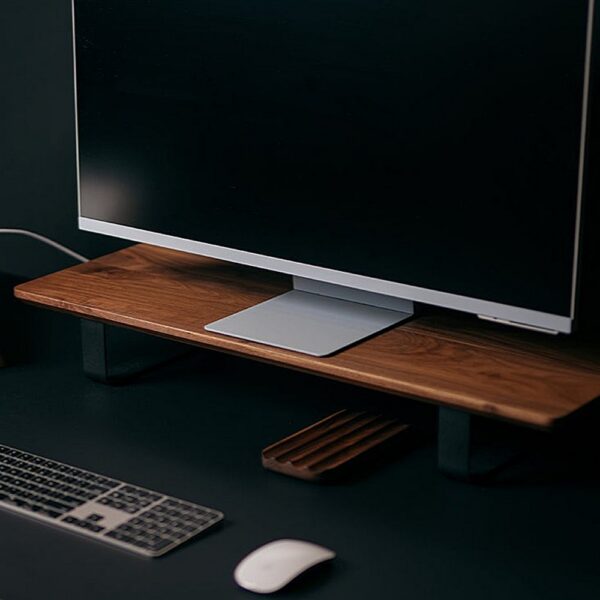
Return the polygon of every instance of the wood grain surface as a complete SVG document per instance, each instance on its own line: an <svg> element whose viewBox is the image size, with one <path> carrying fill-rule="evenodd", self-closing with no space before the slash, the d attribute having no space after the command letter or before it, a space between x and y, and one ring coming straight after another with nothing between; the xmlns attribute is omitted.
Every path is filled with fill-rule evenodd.
<svg viewBox="0 0 600 600"><path fill-rule="evenodd" d="M391 393L541 428L551 428L555 422L584 406L600 395L600 345L570 337L518 331L482 322L471 316L442 314L422 317L385 332L330 357L318 358L204 331L204 325L281 293L291 287L291 278L230 263L146 245L137 245L18 286L14 294L26 302L88 318L255 359Z"/></svg>
<svg viewBox="0 0 600 600"><path fill-rule="evenodd" d="M267 447L262 453L262 464L267 469L298 478L311 481L321 481L331 479L342 470L347 473L355 462L407 430L410 426L393 417L374 413L341 410Z"/></svg>

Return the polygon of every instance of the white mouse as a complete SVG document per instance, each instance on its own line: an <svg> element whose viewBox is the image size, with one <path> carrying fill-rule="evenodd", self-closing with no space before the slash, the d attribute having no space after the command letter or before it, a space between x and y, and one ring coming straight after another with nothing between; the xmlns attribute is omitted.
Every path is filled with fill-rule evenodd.
<svg viewBox="0 0 600 600"><path fill-rule="evenodd" d="M252 552L239 563L234 572L235 581L242 587L251 591L264 594L278 591L308 569L324 561L333 559L336 555L333 551L318 545L305 541L289 539L280 539L266 544Z"/></svg>

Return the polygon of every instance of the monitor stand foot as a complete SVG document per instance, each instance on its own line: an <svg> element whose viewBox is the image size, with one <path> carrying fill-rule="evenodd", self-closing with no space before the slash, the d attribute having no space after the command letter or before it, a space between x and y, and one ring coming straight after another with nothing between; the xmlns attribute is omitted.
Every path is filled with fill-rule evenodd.
<svg viewBox="0 0 600 600"><path fill-rule="evenodd" d="M205 326L205 330L319 357L330 355L344 348L413 317L413 305L411 301L295 277L293 290Z"/></svg>
<svg viewBox="0 0 600 600"><path fill-rule="evenodd" d="M495 475L502 469L514 463L521 454L522 450L518 447L505 445L495 446L491 444L475 449L473 441L473 420L475 416L463 411L444 407L440 407L438 421L438 467L441 472L450 478L469 482L483 481L488 480Z"/></svg>
<svg viewBox="0 0 600 600"><path fill-rule="evenodd" d="M81 319L81 335L83 366L84 375L95 381L106 384L119 384L161 365L173 359L191 351L190 347L179 343L134 332L121 328L111 327L101 322L85 319Z"/></svg>

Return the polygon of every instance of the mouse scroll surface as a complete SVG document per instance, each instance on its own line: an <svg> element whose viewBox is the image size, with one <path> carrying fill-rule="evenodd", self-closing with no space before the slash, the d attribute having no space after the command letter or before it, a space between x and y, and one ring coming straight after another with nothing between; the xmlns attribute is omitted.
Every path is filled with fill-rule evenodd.
<svg viewBox="0 0 600 600"><path fill-rule="evenodd" d="M234 573L234 577L238 585L248 590L259 593L271 593L281 589L302 573L319 563L335 558L335 552L321 546L308 542L289 539L283 539L266 544L251 553L239 563Z"/></svg>

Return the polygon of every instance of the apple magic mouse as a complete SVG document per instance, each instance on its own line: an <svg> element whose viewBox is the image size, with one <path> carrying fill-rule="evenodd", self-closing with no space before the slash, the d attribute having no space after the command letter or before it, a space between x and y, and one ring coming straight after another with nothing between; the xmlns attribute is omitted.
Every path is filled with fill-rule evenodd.
<svg viewBox="0 0 600 600"><path fill-rule="evenodd" d="M240 562L234 572L234 579L241 587L254 592L266 594L274 592L281 589L302 573L314 566L322 562L333 559L336 555L333 551L313 543L291 539L281 539L266 544L253 551Z"/></svg>

